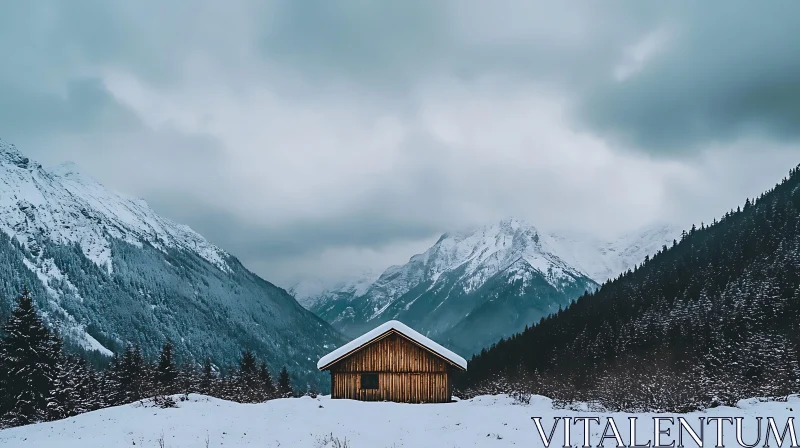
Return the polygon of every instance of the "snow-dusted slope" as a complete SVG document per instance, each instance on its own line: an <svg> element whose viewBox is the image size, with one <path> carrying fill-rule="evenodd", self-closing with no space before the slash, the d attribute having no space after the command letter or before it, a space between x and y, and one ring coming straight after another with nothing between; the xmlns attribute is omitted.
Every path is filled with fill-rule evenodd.
<svg viewBox="0 0 800 448"><path fill-rule="evenodd" d="M479 349L483 343L521 328L537 319L557 310L587 290L597 286L590 278L561 259L550 246L549 238L530 225L514 219L508 219L468 233L445 234L426 252L412 257L406 265L390 267L361 294L327 294L339 300L320 300L312 309L335 326L354 336L387 320L398 319L427 335L448 340L447 332L466 319L484 319L482 327L468 334L466 341L459 341L462 352ZM480 316L471 315L480 310Z"/></svg>
<svg viewBox="0 0 800 448"><path fill-rule="evenodd" d="M430 336L453 340L465 338L476 342L464 346L464 350L480 349L482 344L510 334L567 304L584 292L625 271L680 235L680 228L668 225L651 226L609 241L585 235L541 232L531 225L517 219L506 219L471 232L445 234L426 252L412 257L407 264L389 268L371 284L362 281L358 287L298 288L307 307L352 337L388 319L400 319Z"/></svg>
<svg viewBox="0 0 800 448"><path fill-rule="evenodd" d="M694 448L698 446L676 418L682 416L707 447L719 446L738 447L736 429L724 419L742 417L742 439L747 443L760 440L759 446L764 444L768 416L773 418L780 435L789 417L796 417L800 399L793 395L786 401L743 400L734 407L722 406L705 411L681 414L599 412L586 404L574 406L580 410L554 409L551 399L534 395L528 404L517 403L508 396L481 396L468 400L442 404L410 404L345 400L333 400L328 397L279 399L260 404L240 404L193 394L177 408L162 409L135 404L105 409L58 421L0 430L0 446L34 448L84 448L145 447L194 448L198 447L319 448L349 447L358 448L526 447L541 448L545 446L531 417L540 417L545 437L549 437L556 418L571 418L570 437L573 446L583 443L583 424L575 419L579 417L598 417L600 421L591 423L590 446L616 447L614 439L600 441L609 417L613 417L624 445L634 445L629 433L629 417L637 417L636 441L641 445L654 440L654 417L673 417L672 421L660 420L660 428L670 432L659 437L663 445L677 445L679 431L686 447ZM564 446L562 419L552 435L552 446ZM712 417L722 417L723 439L719 443ZM787 430L783 438L783 447L791 446L792 441ZM770 446L776 446L774 433L770 433ZM764 419L759 426L756 417Z"/></svg>
<svg viewBox="0 0 800 448"><path fill-rule="evenodd" d="M665 245L671 247L673 240L679 240L682 229L676 225L666 224L653 224L607 241L588 235L573 233L550 233L549 238L549 244L560 257L587 274L591 278L600 284L617 276L643 261L646 256L652 256Z"/></svg>
<svg viewBox="0 0 800 448"><path fill-rule="evenodd" d="M207 357L219 365L235 364L243 348L250 349L277 370L284 362L293 374L313 382L325 378L316 371L314 361L344 341L339 333L297 303L289 294L245 269L238 260L187 227L159 216L143 201L110 190L79 172L73 164L64 164L50 171L21 154L14 146L0 141L0 323L9 314L14 298L25 284L30 288L47 322L60 330L68 344L108 355L133 342L141 345L146 355L154 357L162 343L170 339L181 358L201 360Z"/></svg>
<svg viewBox="0 0 800 448"><path fill-rule="evenodd" d="M512 279L526 280L526 276L517 268L519 264L526 264L540 273L552 287L558 289L584 274L569 265L558 257L536 228L519 220L509 219L481 228L473 232L461 234L444 234L433 247L422 254L413 256L405 266L391 267L364 291L364 297L368 295L373 313L370 318L378 317L392 301L423 282L430 282L429 290L435 288L444 274L458 272L458 279L464 294L475 291L500 272L505 271L512 274Z"/></svg>
<svg viewBox="0 0 800 448"><path fill-rule="evenodd" d="M109 272L113 270L110 238L115 238L138 246L145 241L158 248L172 247L190 250L221 269L228 270L225 260L228 255L188 227L160 217L143 200L128 197L108 189L79 172L73 163L65 163L48 172L39 164L22 155L15 146L0 140L0 230L15 238L28 248L35 248L38 239L43 238L60 244L77 243L89 259Z"/></svg>

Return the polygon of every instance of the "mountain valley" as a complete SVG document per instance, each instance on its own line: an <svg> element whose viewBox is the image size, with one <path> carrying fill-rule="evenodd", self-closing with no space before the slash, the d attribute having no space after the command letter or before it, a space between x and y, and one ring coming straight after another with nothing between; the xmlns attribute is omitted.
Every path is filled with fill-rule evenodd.
<svg viewBox="0 0 800 448"><path fill-rule="evenodd" d="M155 357L163 343L171 341L180 360L197 364L208 358L221 369L236 364L243 349L251 349L276 372L284 363L302 384L323 382L327 379L314 368L317 359L344 341L340 333L297 303L287 292L250 272L233 256L220 249L185 225L177 224L156 214L144 201L116 193L77 171L73 164L64 164L50 171L21 154L14 145L0 141L0 321L4 321L23 285L30 289L46 321L60 332L68 346L100 358L120 353L128 344L139 344L147 357Z"/></svg>

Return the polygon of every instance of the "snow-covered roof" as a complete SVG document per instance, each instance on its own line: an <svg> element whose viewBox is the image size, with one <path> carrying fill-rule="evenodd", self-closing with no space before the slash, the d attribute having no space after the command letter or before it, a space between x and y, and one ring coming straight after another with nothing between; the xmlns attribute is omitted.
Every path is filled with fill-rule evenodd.
<svg viewBox="0 0 800 448"><path fill-rule="evenodd" d="M361 347L371 342L389 331L393 330L403 335L434 353L465 370L467 367L467 363L465 359L428 338L399 321L395 320L391 320L379 326L322 357L317 364L318 369L322 370L334 362Z"/></svg>

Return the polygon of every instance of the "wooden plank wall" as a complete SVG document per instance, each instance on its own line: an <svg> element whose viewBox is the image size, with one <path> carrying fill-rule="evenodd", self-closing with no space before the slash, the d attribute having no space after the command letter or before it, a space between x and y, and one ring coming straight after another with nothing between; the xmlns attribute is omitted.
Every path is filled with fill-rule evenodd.
<svg viewBox="0 0 800 448"><path fill-rule="evenodd" d="M364 401L389 401L413 403L442 403L451 401L449 378L448 373L377 373L379 377L379 389L365 390L360 389L360 373L333 373L335 377L332 390L332 397L354 399Z"/></svg>
<svg viewBox="0 0 800 448"><path fill-rule="evenodd" d="M367 401L391 401L420 403L449 402L451 398L450 367L448 363L400 335L394 333L367 346L343 359L331 367L333 398L346 398ZM360 377L362 373L375 373L379 375L379 390L361 390L360 385Z"/></svg>

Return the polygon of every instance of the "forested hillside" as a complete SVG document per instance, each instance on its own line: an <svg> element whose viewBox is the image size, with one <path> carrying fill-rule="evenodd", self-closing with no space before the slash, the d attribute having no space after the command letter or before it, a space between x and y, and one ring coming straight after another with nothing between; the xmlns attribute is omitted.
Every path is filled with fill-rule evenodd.
<svg viewBox="0 0 800 448"><path fill-rule="evenodd" d="M144 400L157 407L176 407L175 394L201 393L239 402L257 403L294 394L290 374L284 365L280 372L276 386L270 373L270 366L263 360L259 363L254 352L246 349L242 351L236 368L231 368L223 375L214 369L208 357L201 366L191 362L178 363L174 355L174 345L168 341L164 344L155 363L148 361L139 345L128 345L120 356L114 356L107 368L98 370L89 365L84 357L64 352L62 338L46 326L36 309L29 290L25 289L16 301L16 306L7 320L0 323L0 429L46 421L58 420L98 409ZM297 391L315 394L314 389L300 387Z"/></svg>
<svg viewBox="0 0 800 448"><path fill-rule="evenodd" d="M68 163L50 170L22 154L16 147L0 140L0 319L6 319L14 306L13 299L25 287L29 288L46 324L61 335L69 352L85 352L101 364L115 354L120 355L128 345L138 345L145 357L154 358L166 341L172 342L177 358L198 365L207 359L223 370L235 364L244 348L275 365L285 365L304 382L326 388L328 379L314 368L315 360L345 341L340 333L302 307L285 291L251 272L234 257L189 228L158 215L146 202L108 189Z"/></svg>
<svg viewBox="0 0 800 448"><path fill-rule="evenodd" d="M800 172L794 168L780 184L754 201L750 199L708 226L702 223L688 231L670 247L664 246L657 254L593 292L584 295L572 305L507 340L502 340L472 359L467 372L459 381L463 393L497 390L535 392L563 400L597 401L610 408L682 410L733 403L740 398L758 396L780 396L800 390Z"/></svg>

